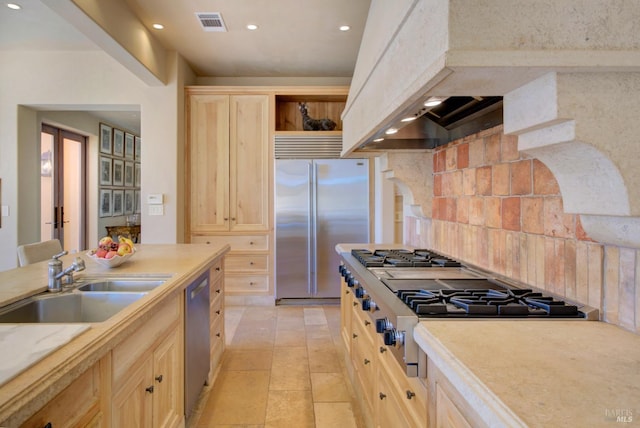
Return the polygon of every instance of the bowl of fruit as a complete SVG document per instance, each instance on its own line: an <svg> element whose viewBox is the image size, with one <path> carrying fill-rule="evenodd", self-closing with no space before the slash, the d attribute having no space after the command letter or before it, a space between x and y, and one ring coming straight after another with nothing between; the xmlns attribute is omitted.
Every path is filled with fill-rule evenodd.
<svg viewBox="0 0 640 428"><path fill-rule="evenodd" d="M136 251L132 240L128 238L120 236L117 241L113 240L109 235L100 239L97 249L89 251L87 254L92 260L101 265L109 268L113 268L119 266L134 255Z"/></svg>

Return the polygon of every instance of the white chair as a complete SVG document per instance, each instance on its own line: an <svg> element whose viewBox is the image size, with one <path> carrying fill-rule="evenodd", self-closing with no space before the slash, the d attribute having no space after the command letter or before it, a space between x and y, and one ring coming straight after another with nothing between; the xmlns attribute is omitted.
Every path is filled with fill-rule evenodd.
<svg viewBox="0 0 640 428"><path fill-rule="evenodd" d="M56 238L51 240L18 246L17 250L20 266L24 266L30 264L50 259L55 255L61 253L63 250L60 241Z"/></svg>

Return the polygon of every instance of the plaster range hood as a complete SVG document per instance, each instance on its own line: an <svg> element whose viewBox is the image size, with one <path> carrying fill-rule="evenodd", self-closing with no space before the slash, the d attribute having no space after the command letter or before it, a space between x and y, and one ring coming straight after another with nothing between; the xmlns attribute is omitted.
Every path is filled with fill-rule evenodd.
<svg viewBox="0 0 640 428"><path fill-rule="evenodd" d="M445 98L441 104L433 107L424 107L423 102L407 110L407 112L388 126L376 132L374 136L360 146L359 151L417 150L432 149L458 139L498 125L503 124L503 99L499 96L454 96ZM398 129L397 133L390 135L384 133L390 126ZM411 116L416 116L415 120L404 123L400 119ZM375 143L378 138L385 138Z"/></svg>

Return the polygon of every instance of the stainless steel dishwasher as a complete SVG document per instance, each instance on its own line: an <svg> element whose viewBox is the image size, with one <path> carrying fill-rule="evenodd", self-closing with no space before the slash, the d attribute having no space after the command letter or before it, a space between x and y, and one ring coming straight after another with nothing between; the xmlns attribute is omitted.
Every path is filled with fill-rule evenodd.
<svg viewBox="0 0 640 428"><path fill-rule="evenodd" d="M187 419L190 417L201 391L207 380L210 368L210 297L209 276L208 271L186 288L185 293L185 384L185 415Z"/></svg>

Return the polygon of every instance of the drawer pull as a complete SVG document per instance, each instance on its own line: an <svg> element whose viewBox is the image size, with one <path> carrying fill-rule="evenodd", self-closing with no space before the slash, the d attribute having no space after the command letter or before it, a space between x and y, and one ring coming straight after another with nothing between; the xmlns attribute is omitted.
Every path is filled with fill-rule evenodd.
<svg viewBox="0 0 640 428"><path fill-rule="evenodd" d="M206 241L206 244L210 244L210 241Z"/></svg>
<svg viewBox="0 0 640 428"><path fill-rule="evenodd" d="M252 266L255 264L253 263L255 262L251 261L248 263Z"/></svg>
<svg viewBox="0 0 640 428"><path fill-rule="evenodd" d="M365 365L369 364L370 362L371 361L365 358L364 361L363 361Z"/></svg>
<svg viewBox="0 0 640 428"><path fill-rule="evenodd" d="M159 375L155 377L155 380L159 383L161 383L163 379L163 375Z"/></svg>
<svg viewBox="0 0 640 428"><path fill-rule="evenodd" d="M146 388L145 389L146 392L153 393L154 389L154 388L153 384L152 386L150 386Z"/></svg>
<svg viewBox="0 0 640 428"><path fill-rule="evenodd" d="M358 306L358 302L353 302L353 306L356 307L354 306Z"/></svg>
<svg viewBox="0 0 640 428"><path fill-rule="evenodd" d="M384 393L380 392L379 395L380 400L382 400L387 397L386 396Z"/></svg>
<svg viewBox="0 0 640 428"><path fill-rule="evenodd" d="M415 393L409 390L407 390L406 393L407 399L411 400L414 396L415 398Z"/></svg>
<svg viewBox="0 0 640 428"><path fill-rule="evenodd" d="M230 219L233 221L236 221L236 218L235 217Z"/></svg>
<svg viewBox="0 0 640 428"><path fill-rule="evenodd" d="M221 333L219 332L220 333L216 333L217 338L218 337L221 337Z"/></svg>
<svg viewBox="0 0 640 428"><path fill-rule="evenodd" d="M215 270L219 272L221 269L220 267L216 267Z"/></svg>
<svg viewBox="0 0 640 428"><path fill-rule="evenodd" d="M354 339L358 337L357 334L353 333L353 335L352 335Z"/></svg>
<svg viewBox="0 0 640 428"><path fill-rule="evenodd" d="M380 345L379 352L382 353L383 353L387 351L387 349L381 346Z"/></svg>
<svg viewBox="0 0 640 428"><path fill-rule="evenodd" d="M219 293L217 294L221 293L221 290L220 289L216 289L216 293Z"/></svg>
<svg viewBox="0 0 640 428"><path fill-rule="evenodd" d="M346 290L345 293L347 295L350 293L349 290Z"/></svg>
<svg viewBox="0 0 640 428"><path fill-rule="evenodd" d="M218 315L220 315L221 311L220 310L216 310L215 313Z"/></svg>
<svg viewBox="0 0 640 428"><path fill-rule="evenodd" d="M370 321L366 320L364 320L364 324L365 326L369 326L371 323Z"/></svg>

